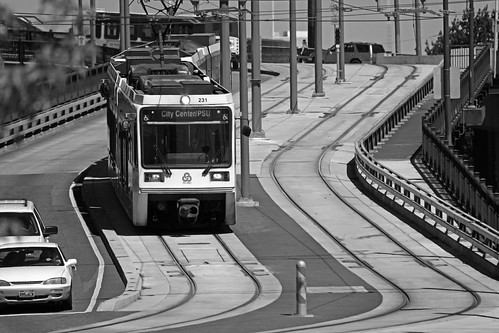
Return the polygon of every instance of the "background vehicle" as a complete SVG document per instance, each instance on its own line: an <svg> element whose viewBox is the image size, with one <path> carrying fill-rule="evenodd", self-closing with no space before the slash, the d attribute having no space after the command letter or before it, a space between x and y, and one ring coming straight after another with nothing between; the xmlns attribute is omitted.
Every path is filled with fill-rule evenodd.
<svg viewBox="0 0 499 333"><path fill-rule="evenodd" d="M39 213L33 202L25 199L2 199L0 202L0 244L15 242L43 242L48 241L48 237L58 233L58 226L45 226Z"/></svg>
<svg viewBox="0 0 499 333"><path fill-rule="evenodd" d="M54 243L13 243L0 245L0 305L13 304L40 303L59 303L63 309L72 309L72 279L77 263L77 259L66 259L58 245Z"/></svg>
<svg viewBox="0 0 499 333"><path fill-rule="evenodd" d="M357 42L349 42L344 44L344 51L345 63L374 63L375 61L376 54L381 53L385 53L384 47L380 44L375 43ZM336 49L336 45L334 45L327 50L323 50L323 63L336 63L337 59ZM309 49L307 54L301 57L306 62L315 62L315 49Z"/></svg>
<svg viewBox="0 0 499 333"><path fill-rule="evenodd" d="M168 23L164 24L169 26L169 33L173 35L186 35L206 33L213 33L219 36L221 35L221 21L212 16L198 16L177 15L168 17ZM120 15L118 12L96 11L96 46L103 46L118 49L120 48ZM150 18L144 14L132 13L130 16L130 38L132 45L136 45L157 40L156 33L150 23ZM234 37L238 37L238 21L231 19L229 26L229 34ZM87 35L87 40L90 40L90 35Z"/></svg>
<svg viewBox="0 0 499 333"><path fill-rule="evenodd" d="M226 225L235 223L235 177L235 123L234 106L231 93L201 71L195 62L195 57L180 57L177 48L160 48L151 44L147 47L138 47L127 50L112 58L108 71L109 81L101 87L101 92L107 99L107 117L109 141L108 169L118 198L135 226L145 226L152 223L163 225L185 224L208 225Z"/></svg>

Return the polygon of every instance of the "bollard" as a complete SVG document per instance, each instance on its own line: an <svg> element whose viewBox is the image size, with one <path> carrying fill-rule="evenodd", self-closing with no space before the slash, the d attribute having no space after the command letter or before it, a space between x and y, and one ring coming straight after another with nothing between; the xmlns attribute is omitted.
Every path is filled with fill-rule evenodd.
<svg viewBox="0 0 499 333"><path fill-rule="evenodd" d="M296 264L296 315L303 316L307 316L307 296L306 273L306 266L305 262L300 260Z"/></svg>

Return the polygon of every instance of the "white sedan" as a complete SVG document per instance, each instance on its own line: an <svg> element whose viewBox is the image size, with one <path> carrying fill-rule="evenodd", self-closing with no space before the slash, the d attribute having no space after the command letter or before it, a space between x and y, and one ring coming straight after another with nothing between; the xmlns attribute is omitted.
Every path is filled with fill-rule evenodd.
<svg viewBox="0 0 499 333"><path fill-rule="evenodd" d="M35 242L31 243L13 243L0 245L0 305L13 304L42 303L56 303L66 310L72 309L72 282L73 274L76 269L77 259L66 259L58 244L47 242Z"/></svg>

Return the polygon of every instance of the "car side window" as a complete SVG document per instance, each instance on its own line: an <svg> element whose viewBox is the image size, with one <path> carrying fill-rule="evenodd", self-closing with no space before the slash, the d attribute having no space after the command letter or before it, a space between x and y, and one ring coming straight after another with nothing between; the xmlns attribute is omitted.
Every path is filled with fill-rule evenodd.
<svg viewBox="0 0 499 333"><path fill-rule="evenodd" d="M382 45L376 44L374 44L372 45L373 53L384 53L385 51Z"/></svg>
<svg viewBox="0 0 499 333"><path fill-rule="evenodd" d="M344 51L347 52L354 52L354 45L352 44L345 44Z"/></svg>
<svg viewBox="0 0 499 333"><path fill-rule="evenodd" d="M367 44L357 44L357 48L358 52L365 53L369 53L369 45Z"/></svg>

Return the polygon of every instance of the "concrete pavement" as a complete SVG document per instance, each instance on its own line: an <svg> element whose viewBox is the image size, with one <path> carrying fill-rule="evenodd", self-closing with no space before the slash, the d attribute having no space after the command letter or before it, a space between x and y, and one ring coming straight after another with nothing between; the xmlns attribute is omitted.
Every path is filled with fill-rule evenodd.
<svg viewBox="0 0 499 333"><path fill-rule="evenodd" d="M280 64L263 64L262 69L281 73L280 75L262 84L262 137L255 137L250 140L250 173L259 178L265 191L272 197L273 188L265 180L267 169L265 162L268 156L287 142L293 140L313 125L326 114L333 112L346 103L353 94L369 84L377 77L382 74L382 68L371 65L355 65L347 66L346 77L346 82L339 84L335 83L334 65L325 65L326 73L323 83L325 96L313 98L314 88L313 64L304 64L299 67L298 78L298 108L300 112L296 114L290 114L286 99L289 94L289 66ZM112 230L107 230L106 238L116 248L118 260L126 271L126 275L135 277L127 288L127 292L118 298L101 304L101 310L124 310L141 311L141 306L147 309L149 305L141 299L143 281L149 279L145 274L149 271L140 271L127 257L126 244L122 244ZM410 163L409 159L419 146L417 136L411 136L411 147L400 145L399 155L385 156L384 161L391 169L414 182L423 184L424 180ZM252 225L256 217L253 213L249 213L246 209L244 214L238 214L238 226ZM432 72L433 66L421 66L418 74L422 77ZM398 95L399 101L412 92L408 89L405 93ZM383 107L387 108L394 107L398 102L394 100ZM234 94L235 105L239 107L239 94ZM265 198L257 191L261 190L254 187L257 198ZM155 294L155 290L148 286L147 294ZM157 296L165 293L158 290ZM154 285L162 286L160 281ZM166 279L163 284L169 284Z"/></svg>

